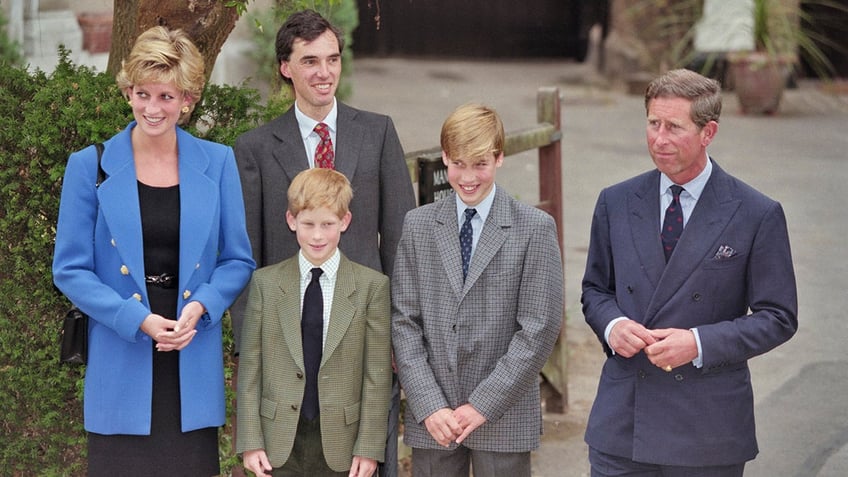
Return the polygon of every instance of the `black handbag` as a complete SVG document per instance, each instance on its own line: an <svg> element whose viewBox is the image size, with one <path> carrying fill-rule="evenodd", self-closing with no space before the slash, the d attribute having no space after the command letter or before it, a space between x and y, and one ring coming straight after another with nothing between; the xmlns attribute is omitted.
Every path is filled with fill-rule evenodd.
<svg viewBox="0 0 848 477"><path fill-rule="evenodd" d="M61 333L60 358L60 362L68 364L78 364L83 365L87 363L88 349L88 325L89 317L77 308L73 306L66 314L64 318Z"/></svg>
<svg viewBox="0 0 848 477"><path fill-rule="evenodd" d="M60 338L60 362L68 364L78 364L83 365L87 363L88 353L88 327L89 317L74 305L65 315L63 321ZM98 187L105 179L105 173L102 168L100 162L104 146L99 143L95 145L97 150L98 171L95 186Z"/></svg>

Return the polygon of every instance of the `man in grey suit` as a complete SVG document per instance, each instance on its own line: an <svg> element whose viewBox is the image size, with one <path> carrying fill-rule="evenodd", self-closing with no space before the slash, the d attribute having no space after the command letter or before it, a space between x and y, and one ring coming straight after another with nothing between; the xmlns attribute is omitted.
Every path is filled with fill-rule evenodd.
<svg viewBox="0 0 848 477"><path fill-rule="evenodd" d="M751 380L747 361L789 340L797 328L797 295L785 217L781 205L725 172L705 151L717 134L722 94L718 82L686 70L673 70L654 80L646 90L647 141L656 169L603 190L595 207L582 296L584 316L608 354L585 434L593 476L742 476L745 462L757 456Z"/></svg>
<svg viewBox="0 0 848 477"><path fill-rule="evenodd" d="M350 208L354 219L338 247L351 260L391 276L404 215L415 206L411 180L396 131L389 117L352 108L336 100L335 95L341 71L341 53L344 41L341 32L315 11L306 10L291 15L278 31L276 45L280 75L294 88L295 104L288 112L266 124L240 136L234 145L245 201L247 228L258 267L275 264L296 254L299 248L295 235L286 225L285 214L288 206L286 192L291 181L301 170L318 166L325 167L326 156L316 158L314 153L321 146L331 151L330 165L350 179L354 192ZM382 476L396 476L399 391L395 382L386 453L386 463L379 468ZM245 292L231 309L237 352L246 302ZM330 134L325 138L314 128L325 123Z"/></svg>
<svg viewBox="0 0 848 477"><path fill-rule="evenodd" d="M496 113L488 107L470 104L459 108L447 118L442 129L442 155L454 193L437 202L420 207L407 214L397 256L392 284L392 336L399 377L408 400L404 418L404 442L413 448L412 463L415 477L468 476L470 466L475 476L530 476L530 451L538 447L542 428L538 374L553 348L561 327L563 295L562 264L555 223L550 215L514 199L494 183L495 171L503 164L504 128Z"/></svg>

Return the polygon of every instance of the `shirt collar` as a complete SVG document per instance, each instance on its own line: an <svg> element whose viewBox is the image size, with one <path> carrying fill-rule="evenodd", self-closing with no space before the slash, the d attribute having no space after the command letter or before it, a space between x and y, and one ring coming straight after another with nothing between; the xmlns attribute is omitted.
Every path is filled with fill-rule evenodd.
<svg viewBox="0 0 848 477"><path fill-rule="evenodd" d="M311 278L311 269L317 267L322 269L324 275L331 279L334 279L338 271L340 260L340 252L338 248L334 252L323 264L315 265L310 262L306 258L301 250L298 254L299 269L301 278L304 279Z"/></svg>
<svg viewBox="0 0 848 477"><path fill-rule="evenodd" d="M298 106L297 101L295 103L295 115L298 123L302 138L305 140L311 133L312 135L315 127L319 122L303 113ZM337 117L338 112L336 99L333 97L333 107L327 115L321 122L325 123L329 128L332 134L336 133Z"/></svg>
<svg viewBox="0 0 848 477"><path fill-rule="evenodd" d="M479 216L484 224L491 209L494 200L496 189L496 184L493 184L492 190L490 192L480 203L473 207L477 212L476 216ZM458 194L454 194L456 199L457 215L460 226L465 221L464 214L465 209L470 207L461 200Z"/></svg>
<svg viewBox="0 0 848 477"><path fill-rule="evenodd" d="M704 189L713 169L712 163L708 155L707 158L706 165L699 175L685 184L680 184L691 197L697 201ZM660 182L660 187L659 191L661 195L665 194L669 187L675 183L667 176L663 173L661 173Z"/></svg>

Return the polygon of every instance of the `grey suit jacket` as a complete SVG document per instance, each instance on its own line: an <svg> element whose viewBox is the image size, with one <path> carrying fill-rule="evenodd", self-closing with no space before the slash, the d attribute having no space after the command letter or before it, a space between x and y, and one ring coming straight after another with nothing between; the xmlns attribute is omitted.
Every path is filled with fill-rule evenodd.
<svg viewBox="0 0 848 477"><path fill-rule="evenodd" d="M797 300L793 266L784 214L780 205L712 164L714 168L669 262L665 263L659 232L659 171L651 171L602 191L595 209L582 295L584 316L608 353L586 432L586 443L604 452L648 463L685 466L708 466L738 464L754 458L757 452L754 424L753 397L747 360L768 351L789 339L797 329ZM650 328L697 328L702 346L703 369L687 364L667 373L653 366L642 352L629 359L611 353L604 340L604 330L610 321L623 315Z"/></svg>
<svg viewBox="0 0 848 477"><path fill-rule="evenodd" d="M353 218L348 229L341 237L339 248L353 261L390 275L405 213L416 205L410 176L395 128L390 117L355 109L338 101L337 132L335 147L335 168L350 180L354 193L350 206ZM277 263L294 255L299 248L295 235L287 226L285 219L288 186L298 173L308 168L308 159L293 108L269 123L241 135L235 142L234 149L243 189L248 234L257 266L261 267ZM231 309L236 345L238 350L247 295L243 293Z"/></svg>
<svg viewBox="0 0 848 477"><path fill-rule="evenodd" d="M421 448L441 448L424 427L423 420L437 410L447 407L453 409L469 402L489 421L473 432L462 445L473 449L504 452L523 452L537 448L542 427L538 375L552 349L560 331L563 313L563 281L561 257L554 220L547 214L512 198L497 187L494 202L471 260L467 278L463 284L455 197L451 195L433 204L423 206L408 213L398 250L392 284L392 336L398 375L407 397L404 440L409 446Z"/></svg>
<svg viewBox="0 0 848 477"><path fill-rule="evenodd" d="M387 277L371 269L352 262L343 255L339 266L328 331L319 372L319 399L322 442L327 463L335 471L349 470L354 454L382 461L384 457L392 376L390 338L389 281ZM280 467L288 460L295 437L305 385L300 318L300 291L298 257L255 271L250 284L243 345L239 365L237 429L237 452L264 448L273 467Z"/></svg>

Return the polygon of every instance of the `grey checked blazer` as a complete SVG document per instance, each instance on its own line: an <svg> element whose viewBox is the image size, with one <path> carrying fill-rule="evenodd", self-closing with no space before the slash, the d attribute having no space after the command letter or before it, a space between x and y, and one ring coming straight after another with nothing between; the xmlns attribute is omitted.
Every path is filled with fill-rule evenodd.
<svg viewBox="0 0 848 477"><path fill-rule="evenodd" d="M512 198L500 188L496 188L495 199L472 258L467 278L463 284L455 199L453 195L407 213L396 258L392 286L392 337L399 377L407 397L404 440L408 446L420 448L441 448L424 427L423 420L437 410L447 407L453 409L470 402L488 421L469 436L463 445L473 449L502 452L523 452L537 448L542 427L538 375L552 350L560 330L563 312L563 281L561 257L554 220L547 214Z"/></svg>

